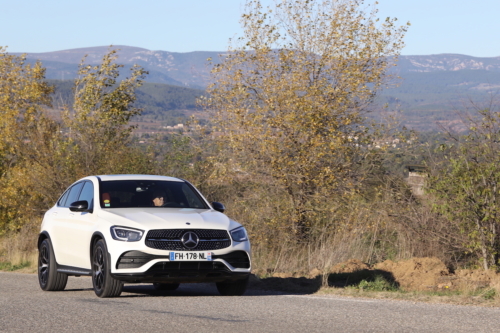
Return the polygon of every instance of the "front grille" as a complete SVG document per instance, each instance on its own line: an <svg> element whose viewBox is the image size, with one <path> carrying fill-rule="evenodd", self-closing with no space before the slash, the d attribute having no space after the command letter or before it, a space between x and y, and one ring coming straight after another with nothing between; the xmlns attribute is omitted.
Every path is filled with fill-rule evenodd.
<svg viewBox="0 0 500 333"><path fill-rule="evenodd" d="M147 233L146 238L145 245L154 249L180 251L206 251L223 249L228 247L232 244L228 232L225 230L201 229L159 229L157 230L151 230ZM189 249L184 246L181 241L181 237L188 231L196 233L199 238L199 242L197 246Z"/></svg>
<svg viewBox="0 0 500 333"><path fill-rule="evenodd" d="M147 238L161 238L180 239L185 232L191 231L196 233L200 238L204 238L206 239L211 238L215 238L222 239L229 238L229 233L225 230L201 229L158 229L156 230L150 230L147 235Z"/></svg>

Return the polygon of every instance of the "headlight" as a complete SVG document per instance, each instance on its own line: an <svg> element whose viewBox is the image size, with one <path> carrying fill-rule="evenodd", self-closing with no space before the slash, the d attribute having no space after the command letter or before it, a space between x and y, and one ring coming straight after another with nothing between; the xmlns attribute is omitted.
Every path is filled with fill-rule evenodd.
<svg viewBox="0 0 500 333"><path fill-rule="evenodd" d="M114 226L110 228L112 238L116 240L131 242L138 241L142 238L144 232L143 230L135 229L117 226Z"/></svg>
<svg viewBox="0 0 500 333"><path fill-rule="evenodd" d="M248 236L246 231L244 227L240 227L235 229L230 232L232 239L236 242L240 242L248 240Z"/></svg>

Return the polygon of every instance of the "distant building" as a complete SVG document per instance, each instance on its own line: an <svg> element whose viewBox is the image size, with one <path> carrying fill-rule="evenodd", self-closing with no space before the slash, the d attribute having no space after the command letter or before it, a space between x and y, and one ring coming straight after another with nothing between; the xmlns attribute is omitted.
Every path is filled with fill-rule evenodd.
<svg viewBox="0 0 500 333"><path fill-rule="evenodd" d="M427 167L422 165L407 165L407 170L408 168L409 173L407 181L410 186L412 191L414 195L418 196L422 196L424 194L423 187L428 174Z"/></svg>
<svg viewBox="0 0 500 333"><path fill-rule="evenodd" d="M170 126L165 126L162 128L169 130L183 129L184 127L184 125L182 124L176 124L178 125Z"/></svg>

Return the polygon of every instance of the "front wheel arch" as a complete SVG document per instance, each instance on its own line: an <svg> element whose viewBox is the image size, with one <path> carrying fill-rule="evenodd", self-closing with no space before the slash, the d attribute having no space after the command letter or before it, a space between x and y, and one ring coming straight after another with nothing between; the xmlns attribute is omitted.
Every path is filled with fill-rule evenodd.
<svg viewBox="0 0 500 333"><path fill-rule="evenodd" d="M41 243L46 239L49 239L51 241L50 237L47 231L42 231L38 236L37 244L37 248L40 248Z"/></svg>
<svg viewBox="0 0 500 333"><path fill-rule="evenodd" d="M92 259L94 248L94 247L99 240L103 240L105 241L104 235L100 232L97 231L92 235L89 247L89 255L90 265L92 265Z"/></svg>
<svg viewBox="0 0 500 333"><path fill-rule="evenodd" d="M93 246L92 262L92 280L94 291L97 296L102 298L111 297L117 297L122 293L123 282L120 281L114 278L111 273L111 259L107 247L105 239L98 238Z"/></svg>

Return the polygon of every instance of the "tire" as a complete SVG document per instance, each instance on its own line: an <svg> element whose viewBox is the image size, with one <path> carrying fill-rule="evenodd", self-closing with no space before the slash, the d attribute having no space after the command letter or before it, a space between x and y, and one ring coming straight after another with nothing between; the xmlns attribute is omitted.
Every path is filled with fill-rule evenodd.
<svg viewBox="0 0 500 333"><path fill-rule="evenodd" d="M240 296L244 294L247 288L247 287L249 279L247 276L247 278L240 280L232 281L220 282L216 283L216 286L221 296Z"/></svg>
<svg viewBox="0 0 500 333"><path fill-rule="evenodd" d="M112 277L110 271L110 265L107 248L104 240L101 239L96 242L93 248L92 255L92 278L93 288L96 295L102 298L113 297L117 297L122 293L123 282L120 281Z"/></svg>
<svg viewBox="0 0 500 333"><path fill-rule="evenodd" d="M45 291L60 291L64 290L67 283L68 277L66 274L60 273L57 272L57 266L53 249L52 244L48 238L42 241L39 247L38 266L38 278L41 289Z"/></svg>
<svg viewBox="0 0 500 333"><path fill-rule="evenodd" d="M156 290L163 291L173 291L177 289L181 285L178 283L153 283L153 285Z"/></svg>

